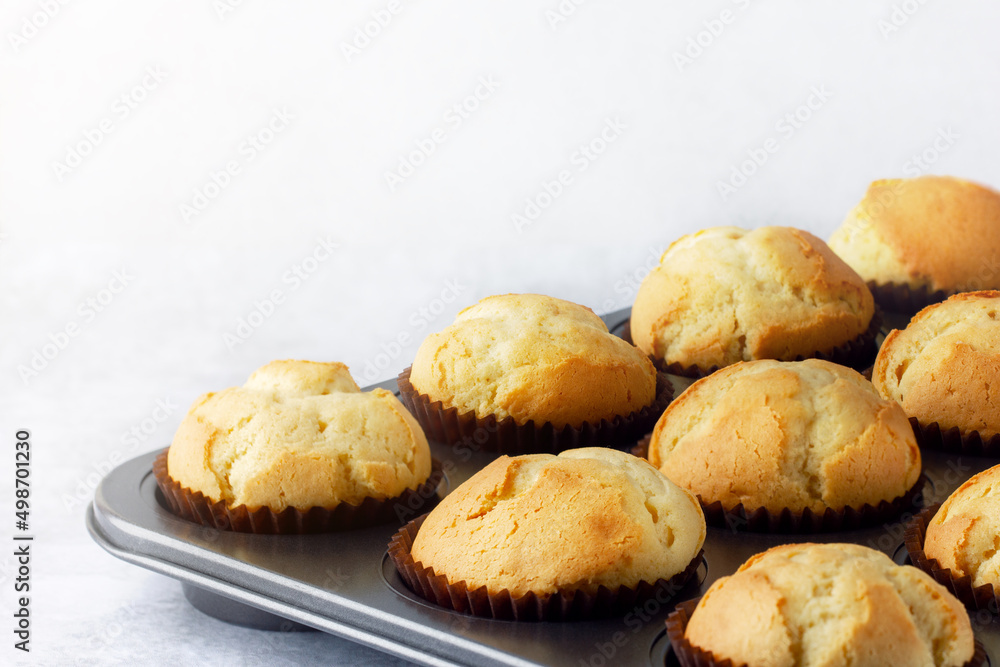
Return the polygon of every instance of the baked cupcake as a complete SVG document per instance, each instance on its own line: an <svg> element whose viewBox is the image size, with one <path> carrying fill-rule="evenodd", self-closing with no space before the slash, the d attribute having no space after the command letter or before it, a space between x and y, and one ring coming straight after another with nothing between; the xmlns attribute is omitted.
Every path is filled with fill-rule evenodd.
<svg viewBox="0 0 1000 667"><path fill-rule="evenodd" d="M639 458L603 447L564 451L560 455L540 454L498 458L448 495L425 519L414 536L402 544L396 539L390 553L411 589L437 603L474 614L522 620L554 620L601 615L632 608L640 591L655 592L657 586L675 594L695 569L706 534L705 520L696 499Z"/></svg>
<svg viewBox="0 0 1000 667"><path fill-rule="evenodd" d="M1000 455L1000 403L991 389L1000 374L1000 291L960 293L941 303L930 306L918 313L904 330L894 330L886 338L879 352L872 374L872 382L882 396L900 403L907 415L917 421L921 445Z"/></svg>
<svg viewBox="0 0 1000 667"><path fill-rule="evenodd" d="M1000 594L1000 485L1000 466L996 466L974 476L957 489L942 505L927 526L923 550L926 557L937 560L939 567L952 570L953 576L969 576L973 587L992 585Z"/></svg>
<svg viewBox="0 0 1000 667"><path fill-rule="evenodd" d="M910 667L960 667L972 661L976 650L970 619L959 601L930 577L912 566L899 566L881 552L854 544L794 544L778 546L750 558L735 574L717 579L697 604L681 635L673 617L668 623L674 647L685 659L701 653L703 665L731 660L733 665L781 667L829 667L833 666L876 667L901 664Z"/></svg>
<svg viewBox="0 0 1000 667"><path fill-rule="evenodd" d="M781 525L778 529L816 530L849 527L841 523L823 524L823 514L884 507L885 512L901 509L893 506L912 493L921 473L921 458L911 427L900 406L880 397L858 372L821 360L793 362L762 360L732 365L694 383L667 408L654 429L649 446L648 460L671 480L697 495L705 506L710 523L759 511L771 516L757 528L774 530L777 518L784 510L817 518L815 523ZM884 518L882 512L869 518Z"/></svg>
<svg viewBox="0 0 1000 667"><path fill-rule="evenodd" d="M474 448L512 453L542 451L554 452L590 444L609 445L627 444L648 431L670 398L670 386L665 377L658 380L654 366L638 349L608 332L605 323L588 308L552 297L531 294L491 296L460 312L453 324L423 340L412 366L399 376L400 395L432 439L450 444L465 443Z"/></svg>
<svg viewBox="0 0 1000 667"><path fill-rule="evenodd" d="M287 360L271 362L254 372L243 386L205 394L196 400L179 427L159 469L160 487L177 514L221 528L253 532L309 532L351 527L394 518L391 500L409 495L429 482L432 470L430 450L421 428L392 393L381 389L361 393L344 364Z"/></svg>
<svg viewBox="0 0 1000 667"><path fill-rule="evenodd" d="M636 346L675 373L697 376L742 361L761 359L793 360L818 357L861 367L869 365L875 353L874 338L877 331L873 298L864 281L819 239L805 231L784 227L763 227L752 231L718 226L676 240L661 257L660 263L642 282L631 313L630 334Z"/></svg>
<svg viewBox="0 0 1000 667"><path fill-rule="evenodd" d="M957 292L986 289L1000 289L1000 192L957 178L942 176L924 176L912 179L886 179L873 182L864 197L830 239L830 247L867 281L882 308L910 313Z"/></svg>

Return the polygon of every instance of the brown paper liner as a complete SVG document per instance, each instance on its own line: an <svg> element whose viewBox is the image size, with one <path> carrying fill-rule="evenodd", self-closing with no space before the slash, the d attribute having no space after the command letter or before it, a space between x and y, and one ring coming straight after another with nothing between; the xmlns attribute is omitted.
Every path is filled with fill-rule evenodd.
<svg viewBox="0 0 1000 667"><path fill-rule="evenodd" d="M765 507L747 511L742 503L728 509L719 501L707 504L697 495L708 525L742 531L776 533L816 533L849 530L880 524L916 507L927 478L922 474L917 482L905 494L890 501L880 501L875 507L867 503L858 508L848 507L838 510L831 508L818 512L808 509L798 511L787 508L772 512ZM648 459L648 450L651 440L651 434L641 439L630 451L639 458Z"/></svg>
<svg viewBox="0 0 1000 667"><path fill-rule="evenodd" d="M959 292L942 290L932 291L928 286L918 287L913 287L908 284L890 283L880 284L870 280L867 284L877 304L885 311L913 315L925 307L945 300L950 296Z"/></svg>
<svg viewBox="0 0 1000 667"><path fill-rule="evenodd" d="M418 421L429 439L449 445L465 445L471 449L516 455L531 453L557 453L565 450L591 446L618 447L628 445L651 430L674 396L671 381L662 373L657 374L655 399L651 404L626 416L619 416L596 423L585 422L579 427L566 426L559 429L549 422L536 427L533 419L519 426L511 416L498 421L493 415L480 419L472 412L461 412L455 407L445 408L441 401L432 401L430 397L417 391L409 381L411 368L407 367L397 378L401 400Z"/></svg>
<svg viewBox="0 0 1000 667"><path fill-rule="evenodd" d="M427 568L413 559L411 552L413 541L427 515L423 515L403 526L392 538L388 547L388 554L400 576L411 591L432 603L453 611L496 620L529 621L565 621L595 619L624 614L665 592L672 598L682 591L703 561L702 549L683 571L668 579L660 579L652 583L643 581L633 588L622 586L615 590L602 586L593 594L580 590L569 590L551 594L536 594L531 592L519 597L512 596L507 589L490 595L485 586L469 591L464 581L449 584L446 575L435 575L433 568Z"/></svg>
<svg viewBox="0 0 1000 667"><path fill-rule="evenodd" d="M159 488L171 512L187 520L221 530L260 534L306 534L343 531L387 523L426 509L437 500L436 490L443 478L442 463L432 458L432 472L426 481L414 490L407 490L399 496L384 500L368 497L359 505L342 503L332 508L314 507L304 510L290 507L278 513L265 506L251 511L245 504L229 508L224 501L213 501L202 493L185 487L169 476L167 469L167 449L154 460L153 471Z"/></svg>
<svg viewBox="0 0 1000 667"><path fill-rule="evenodd" d="M867 329L854 339L827 351L818 351L810 355L800 355L788 361L800 361L811 358L819 359L853 368L860 371L872 365L877 353L875 341L880 331L883 319L881 310L876 306ZM667 364L662 360L651 355L649 357L661 372L691 378L701 378L712 374L721 368L718 364L706 369L695 365L686 366L678 362ZM632 344L630 325L630 321L626 321L620 337Z"/></svg>
<svg viewBox="0 0 1000 667"><path fill-rule="evenodd" d="M701 598L696 598L679 604L666 620L667 635L679 664L683 667L748 667L746 662L734 663L731 659L719 660L712 652L692 644L685 636L687 626ZM980 641L975 640L973 657L962 667L986 667L989 663L985 647Z"/></svg>
<svg viewBox="0 0 1000 667"><path fill-rule="evenodd" d="M652 434L651 432L643 437L630 449L630 453L636 457L648 460L648 456L649 446L651 442Z"/></svg>
<svg viewBox="0 0 1000 667"><path fill-rule="evenodd" d="M709 504L702 502L707 524L739 530L774 533L817 533L843 531L879 525L917 507L926 481L922 474L917 482L905 494L890 501L881 500L876 506L866 503L860 507L846 507L838 510L831 508L815 512L808 508L801 511L794 511L788 508L773 512L764 507L747 511L742 504L727 508L719 501Z"/></svg>
<svg viewBox="0 0 1000 667"><path fill-rule="evenodd" d="M939 503L923 510L911 519L904 532L904 542L911 561L914 565L928 574L947 589L969 608L977 611L984 610L994 615L1000 615L1000 592L992 584L974 586L970 575L962 575L948 568L943 568L937 560L927 556L923 550L927 527L940 507Z"/></svg>
<svg viewBox="0 0 1000 667"><path fill-rule="evenodd" d="M962 431L957 426L942 431L937 422L926 424L921 423L918 419L911 417L910 422L919 445L923 449L929 449L967 455L1000 458L1000 434L985 438L977 431Z"/></svg>
<svg viewBox="0 0 1000 667"><path fill-rule="evenodd" d="M666 620L667 635L678 661L682 667L747 667L746 663L734 664L731 659L719 660L712 653L690 643L685 636L688 623L701 598L700 597L680 603Z"/></svg>

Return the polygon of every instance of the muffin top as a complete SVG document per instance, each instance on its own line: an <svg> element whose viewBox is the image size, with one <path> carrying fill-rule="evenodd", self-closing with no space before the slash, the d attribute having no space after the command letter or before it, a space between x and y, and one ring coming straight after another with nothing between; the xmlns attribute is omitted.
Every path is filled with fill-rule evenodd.
<svg viewBox="0 0 1000 667"><path fill-rule="evenodd" d="M784 227L763 227L749 232L733 227L715 227L675 240L641 284L632 312L631 329L634 342L642 351L666 362L709 369L747 360L768 358L790 360L829 351L862 335L868 327L874 312L874 300L864 281L819 239L805 231Z"/></svg>
<svg viewBox="0 0 1000 667"><path fill-rule="evenodd" d="M305 510L314 506L331 508L342 502L358 505L367 497L389 498L420 485L430 476L431 464L430 449L421 428L393 394L381 389L361 393L344 364L286 360L272 362L255 371L243 386L205 394L195 401L178 429L168 451L168 475L180 484L231 507L245 505L252 510L265 506L279 512L289 506Z"/></svg>
<svg viewBox="0 0 1000 667"><path fill-rule="evenodd" d="M1000 403L990 392L1000 372L1000 291L959 293L941 303L927 307L914 316L906 328L890 332L880 350L873 370L872 381L881 396L900 402L906 414L926 424L937 422L943 430L956 427L964 431L979 431L985 438L1000 433Z"/></svg>
<svg viewBox="0 0 1000 667"><path fill-rule="evenodd" d="M730 366L694 383L669 406L656 425L649 447L649 461L669 478L699 496L706 505L718 501L729 509L741 503L748 510L764 507L771 511L857 507L903 496L918 480L921 469L920 453L907 417L896 403L882 399L858 372L821 360L790 362L762 360Z"/></svg>
<svg viewBox="0 0 1000 667"><path fill-rule="evenodd" d="M971 576L974 586L992 584L1000 593L1000 466L996 466L974 476L957 489L942 505L927 527L924 550L927 557L937 559L942 568L948 568L961 575Z"/></svg>
<svg viewBox="0 0 1000 667"><path fill-rule="evenodd" d="M538 425L549 421L558 427L595 423L640 410L655 400L656 372L651 362L633 346L610 334L602 320L586 307L555 298L531 294L486 297L477 304L461 311L453 324L423 340L412 366L410 381L414 388L434 400L481 418L494 414L498 420L510 416L520 425L532 420Z"/></svg>
<svg viewBox="0 0 1000 667"><path fill-rule="evenodd" d="M619 586L636 587L641 581L654 582L682 572L701 549L706 533L705 519L695 498L660 474L646 462L627 453L604 448L583 448L552 455L501 456L449 494L427 517L413 542L412 557L453 584L464 580L471 591L484 585L491 594L507 589L515 597L531 592L544 595L573 589L594 593L600 585L616 590Z"/></svg>
<svg viewBox="0 0 1000 667"><path fill-rule="evenodd" d="M898 566L883 553L855 544L793 544L779 546L750 558L736 573L715 581L693 612L684 636L694 645L712 652L718 660L731 659L734 664L767 665L774 667L882 667L886 665L906 665L910 667L960 667L974 656L974 640L969 618L961 603L931 577L912 566Z"/></svg>
<svg viewBox="0 0 1000 667"><path fill-rule="evenodd" d="M884 284L891 283L908 284L915 287L926 286L932 290L959 291L1000 287L1000 193L989 188L956 178L943 176L923 176L915 179L886 179L873 182L862 200L848 215L841 227L831 236L830 247L866 280Z"/></svg>

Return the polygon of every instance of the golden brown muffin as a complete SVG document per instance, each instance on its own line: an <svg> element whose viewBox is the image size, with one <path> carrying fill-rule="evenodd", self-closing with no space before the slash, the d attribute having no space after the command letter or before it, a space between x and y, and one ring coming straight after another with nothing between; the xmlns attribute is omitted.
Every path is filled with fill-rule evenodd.
<svg viewBox="0 0 1000 667"><path fill-rule="evenodd" d="M669 578L683 571L701 549L706 535L705 519L695 498L674 484L641 459L606 447L567 450L559 455L540 454L498 458L447 496L427 517L413 542L412 553L414 560L446 577L451 585L464 580L471 591L484 585L491 594L507 589L515 597L531 592L542 594L579 590L594 593L601 584L611 589Z"/></svg>
<svg viewBox="0 0 1000 667"><path fill-rule="evenodd" d="M862 201L849 213L844 223L830 238L830 247L866 280L881 284L894 283L954 292L978 289L1000 288L1000 193L989 188L956 178L943 176L925 176L913 179L886 179L873 182Z"/></svg>
<svg viewBox="0 0 1000 667"><path fill-rule="evenodd" d="M1000 402L992 393L992 386L1000 375L1000 291L958 293L942 303L930 306L919 312L904 330L893 330L886 338L879 352L872 374L872 382L882 396L900 403L907 415L925 424L937 422L942 430L957 427L964 432L977 431L985 438L1000 433Z"/></svg>
<svg viewBox="0 0 1000 667"><path fill-rule="evenodd" d="M358 505L366 498L386 499L400 495L405 489L415 489L430 476L431 460L428 443L418 424L393 394L381 389L361 393L344 364L290 361L273 361L254 372L243 386L205 394L196 400L177 431L168 452L168 474L181 485L231 507L246 505L250 510L266 506L277 512L287 508L334 507L343 502Z"/></svg>
<svg viewBox="0 0 1000 667"><path fill-rule="evenodd" d="M763 227L749 232L735 227L717 227L686 236L674 242L642 282L631 314L631 336L641 351L669 363L708 369L753 359L794 359L832 350L866 333L874 313L874 300L863 280L830 250L823 241L805 231L784 227Z"/></svg>
<svg viewBox="0 0 1000 667"><path fill-rule="evenodd" d="M854 544L794 544L778 546L750 558L734 575L720 578L711 586L691 616L684 636L694 645L713 653L718 660L731 659L734 664L775 667L884 667L892 664L913 667L959 667L974 657L974 639L969 617L960 602L927 574L911 566L899 566L881 552Z"/></svg>
<svg viewBox="0 0 1000 667"><path fill-rule="evenodd" d="M637 412L655 400L656 372L651 362L633 346L610 334L602 320L586 307L555 298L531 294L486 297L477 304L461 311L452 325L426 338L419 348L409 377L414 389L445 405L483 418L494 414L498 420L511 416L519 425L533 419L537 426L549 421L557 427L576 426Z"/></svg>
<svg viewBox="0 0 1000 667"><path fill-rule="evenodd" d="M1000 466L996 466L971 477L944 502L927 527L924 548L925 555L938 561L942 568L950 569L958 575L971 577L973 586L993 585L1000 593Z"/></svg>
<svg viewBox="0 0 1000 667"><path fill-rule="evenodd" d="M668 407L655 427L649 447L649 461L674 482L697 494L706 505L718 501L728 509L742 503L747 511L762 507L772 511L857 507L903 496L918 480L921 469L920 453L907 417L896 403L880 398L869 383L856 371L824 361L784 362L761 360L732 365L696 382Z"/></svg>

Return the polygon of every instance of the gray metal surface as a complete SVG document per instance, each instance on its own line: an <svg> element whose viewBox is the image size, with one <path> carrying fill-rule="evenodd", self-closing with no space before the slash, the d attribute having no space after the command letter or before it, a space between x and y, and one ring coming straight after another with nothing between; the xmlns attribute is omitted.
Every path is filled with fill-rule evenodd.
<svg viewBox="0 0 1000 667"><path fill-rule="evenodd" d="M408 591L385 556L386 546L396 527L390 525L343 533L301 536L262 536L216 531L176 518L161 505L151 469L156 452L126 462L105 476L86 517L93 539L118 558L180 580L191 603L212 616L254 627L280 631L298 631L308 627L330 632L422 664L527 665L601 666L614 664L655 665L672 664L662 625L673 604L653 601L620 619L565 623L518 623L472 618L438 608ZM707 569L673 601L699 596L715 579L733 572L747 557L778 544L798 541L855 542L898 556L906 515L900 521L865 530L805 536L753 534L710 528L705 546ZM939 502L971 475L996 463L990 459L924 452L924 471L932 483L925 494L928 502ZM439 491L443 495L493 459L490 454L454 450L432 442L433 456L454 466ZM997 665L1000 660L1000 620L993 615L973 615L974 629ZM625 309L604 318L612 329L629 315ZM675 385L682 388L688 382L677 377ZM394 390L394 380L380 385Z"/></svg>

